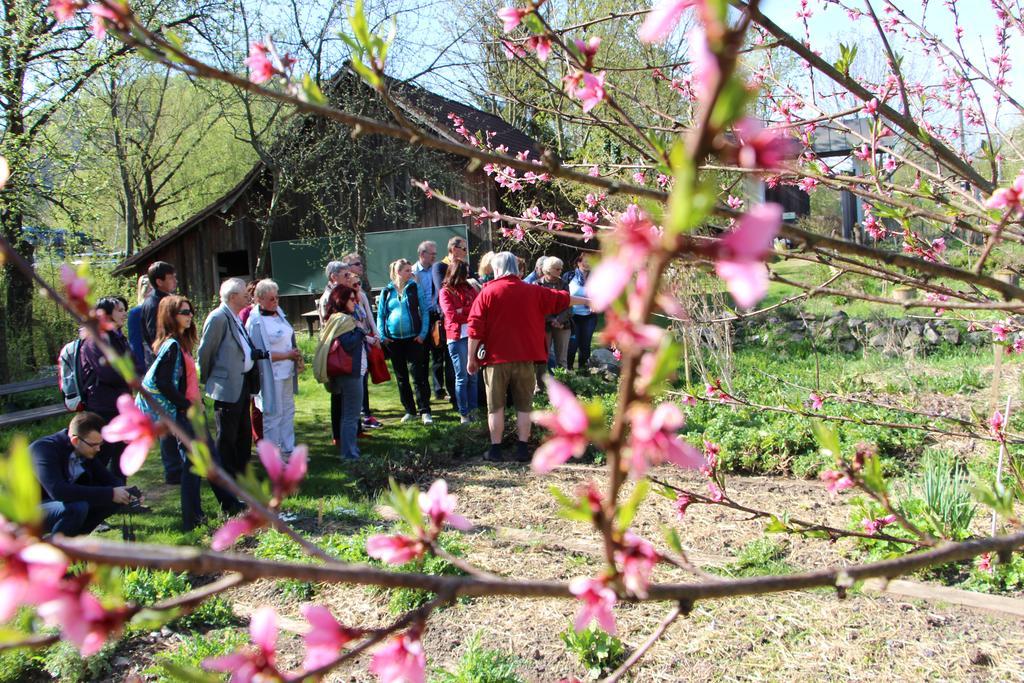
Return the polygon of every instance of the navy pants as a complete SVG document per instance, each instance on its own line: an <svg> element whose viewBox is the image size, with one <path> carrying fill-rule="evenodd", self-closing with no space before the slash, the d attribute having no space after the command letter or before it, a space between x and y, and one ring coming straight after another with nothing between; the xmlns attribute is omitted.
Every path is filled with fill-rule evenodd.
<svg viewBox="0 0 1024 683"><path fill-rule="evenodd" d="M46 501L41 505L44 516L44 530L50 533L68 536L86 535L92 531L108 517L120 511L123 506L113 503L102 505L93 504L83 501L68 502L56 501Z"/></svg>
<svg viewBox="0 0 1024 683"><path fill-rule="evenodd" d="M590 358L592 341L597 325L598 315L593 313L588 315L573 315L573 322L575 331L568 348L568 368L572 369L575 364L575 360L578 350L579 356L579 364L575 366L579 369L586 369Z"/></svg>

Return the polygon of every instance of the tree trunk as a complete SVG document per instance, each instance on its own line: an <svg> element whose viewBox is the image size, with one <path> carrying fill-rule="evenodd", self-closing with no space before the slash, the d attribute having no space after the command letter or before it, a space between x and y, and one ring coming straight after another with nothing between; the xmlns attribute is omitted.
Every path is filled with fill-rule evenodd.
<svg viewBox="0 0 1024 683"><path fill-rule="evenodd" d="M0 344L0 383L8 382L27 368L35 368L35 358L31 337L34 329L33 320L33 285L14 265L9 263L4 265L6 310L3 323L5 329ZM23 230L24 216L18 208L12 208L0 214L3 235L19 254L31 263L34 257L34 246L25 240Z"/></svg>
<svg viewBox="0 0 1024 683"><path fill-rule="evenodd" d="M277 169L268 167L272 178L271 196L266 218L261 231L260 243L258 249L254 277L258 279L270 277L269 260L269 244L274 226L281 188L280 174Z"/></svg>

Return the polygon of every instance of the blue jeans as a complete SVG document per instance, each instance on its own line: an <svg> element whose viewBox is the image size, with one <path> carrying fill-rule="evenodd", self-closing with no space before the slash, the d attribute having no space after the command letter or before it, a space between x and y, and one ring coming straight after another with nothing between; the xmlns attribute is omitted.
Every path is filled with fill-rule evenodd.
<svg viewBox="0 0 1024 683"><path fill-rule="evenodd" d="M576 365L574 361L578 350L579 353L579 363L576 367L580 369L586 369L591 353L592 338L595 332L598 320L598 315L593 313L588 315L573 315L574 334L569 344L568 353L568 368L571 369Z"/></svg>
<svg viewBox="0 0 1024 683"><path fill-rule="evenodd" d="M341 386L340 398L341 402L340 437L340 454L343 459L354 459L361 456L357 444L357 438L363 392L363 380L360 373L340 377L335 379Z"/></svg>
<svg viewBox="0 0 1024 683"><path fill-rule="evenodd" d="M455 392L459 413L464 417L477 408L478 375L468 373L468 338L462 338L456 341L449 341L447 345L452 362L455 376Z"/></svg>
<svg viewBox="0 0 1024 683"><path fill-rule="evenodd" d="M43 527L45 531L55 534L59 533L69 537L88 534L98 526L107 517L119 511L123 507L112 502L106 505L91 505L85 501L65 502L52 500L41 503L44 518Z"/></svg>

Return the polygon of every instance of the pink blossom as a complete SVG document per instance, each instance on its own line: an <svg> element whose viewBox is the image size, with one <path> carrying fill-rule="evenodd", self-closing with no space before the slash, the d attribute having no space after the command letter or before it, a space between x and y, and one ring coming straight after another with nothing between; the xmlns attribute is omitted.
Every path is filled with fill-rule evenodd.
<svg viewBox="0 0 1024 683"><path fill-rule="evenodd" d="M271 59L271 54L269 49L263 42L253 41L250 46L249 56L244 62L250 71L250 79L253 83L262 84L269 81L274 77L276 70Z"/></svg>
<svg viewBox="0 0 1024 683"><path fill-rule="evenodd" d="M1007 209L1014 213L1018 213L1022 211L1022 207L1021 202L1024 197L1024 170L1015 179L1010 187L997 189L986 202L985 207L995 209Z"/></svg>
<svg viewBox="0 0 1024 683"><path fill-rule="evenodd" d="M866 161L870 159L872 155L872 152L870 146L864 142L858 149L854 151L854 155L861 161Z"/></svg>
<svg viewBox="0 0 1024 683"><path fill-rule="evenodd" d="M656 179L658 186L662 188L666 188L670 183L672 179L671 177L663 173L659 173Z"/></svg>
<svg viewBox="0 0 1024 683"><path fill-rule="evenodd" d="M125 28L123 13L119 12L112 7L105 4L94 3L87 6L87 10L92 14L92 19L89 30L95 39L101 41L105 39L106 32L110 28L121 29ZM123 5L119 5L122 9L126 9Z"/></svg>
<svg viewBox="0 0 1024 683"><path fill-rule="evenodd" d="M622 355L621 351L617 348L613 348L612 351L613 356L617 361L621 361L622 359Z"/></svg>
<svg viewBox="0 0 1024 683"><path fill-rule="evenodd" d="M678 24L685 10L697 4L698 0L661 0L648 14L638 33L640 41L646 43L660 43L666 40Z"/></svg>
<svg viewBox="0 0 1024 683"><path fill-rule="evenodd" d="M551 412L533 414L534 421L552 432L552 436L536 450L532 462L532 468L541 475L550 472L553 468L566 462L572 457L578 457L585 452L588 442L586 434L590 424L585 409L569 388L547 375L545 381L547 392L552 408Z"/></svg>
<svg viewBox="0 0 1024 683"><path fill-rule="evenodd" d="M824 482L829 493L836 494L840 491L850 488L854 486L854 482L846 475L837 471L831 470L824 471L819 475L819 479Z"/></svg>
<svg viewBox="0 0 1024 683"><path fill-rule="evenodd" d="M429 518L431 525L431 532L435 534L440 532L444 524L463 531L469 530L473 526L470 522L460 515L454 513L457 500L455 496L448 493L448 489L445 480L439 479L434 482L426 494L419 496L419 505L423 513Z"/></svg>
<svg viewBox="0 0 1024 683"><path fill-rule="evenodd" d="M252 533L265 525L264 520L253 513L248 513L241 516L227 520L213 535L211 541L211 549L218 552L228 549L241 537Z"/></svg>
<svg viewBox="0 0 1024 683"><path fill-rule="evenodd" d="M936 254L940 254L944 253L947 247L944 238L939 237L933 240L931 244L932 251Z"/></svg>
<svg viewBox="0 0 1024 683"><path fill-rule="evenodd" d="M601 334L602 341L619 349L636 350L652 350L659 346L665 333L664 329L652 324L639 324L627 318L623 318L613 309L608 309L605 314L605 327Z"/></svg>
<svg viewBox="0 0 1024 683"><path fill-rule="evenodd" d="M719 241L716 262L716 273L724 280L729 291L739 306L746 308L752 306L762 299L767 292L768 274L764 261L777 234L782 221L782 208L779 204L769 203L754 206L739 219L737 226Z"/></svg>
<svg viewBox="0 0 1024 683"><path fill-rule="evenodd" d="M77 10L83 8L85 4L79 0L51 0L48 6L48 10L54 15L58 22L63 23L70 21L74 16Z"/></svg>
<svg viewBox="0 0 1024 683"><path fill-rule="evenodd" d="M0 623L11 619L21 606L45 603L59 595L59 585L66 572L69 561L61 551L47 543L34 543L31 539L15 537L8 529L1 529L0 535Z"/></svg>
<svg viewBox="0 0 1024 683"><path fill-rule="evenodd" d="M700 471L704 476L709 478L713 477L718 464L718 458L720 451L720 447L716 444L705 439L704 442L704 452L702 465L699 467Z"/></svg>
<svg viewBox="0 0 1024 683"><path fill-rule="evenodd" d="M551 40L546 36L531 36L525 41L526 48L534 51L541 62L546 62L550 54L552 46Z"/></svg>
<svg viewBox="0 0 1024 683"><path fill-rule="evenodd" d="M250 638L255 647L246 647L225 656L210 658L203 661L203 667L208 670L231 673L231 683L260 683L264 681L280 680L281 675L276 666L276 647L278 636L277 614L273 607L264 606L257 609L252 615L249 626Z"/></svg>
<svg viewBox="0 0 1024 683"><path fill-rule="evenodd" d="M306 446L302 445L296 447L286 464L283 459L277 445L263 438L257 444L258 455L266 470L272 486L273 498L279 502L285 497L295 492L306 475L307 470L308 450Z"/></svg>
<svg viewBox="0 0 1024 683"><path fill-rule="evenodd" d="M808 402L812 410L819 411L823 408L823 401L822 397L815 392L811 392L808 398Z"/></svg>
<svg viewBox="0 0 1024 683"><path fill-rule="evenodd" d="M400 565L422 556L425 551L425 546L422 541L401 535L374 535L367 540L366 549L369 555L386 563Z"/></svg>
<svg viewBox="0 0 1024 683"><path fill-rule="evenodd" d="M61 595L39 606L38 613L46 626L61 629L63 638L75 645L83 657L91 656L100 650L108 639L120 633L129 614L128 610L124 608L107 610L95 595L87 590L84 581L87 577L83 576L63 584Z"/></svg>
<svg viewBox="0 0 1024 683"><path fill-rule="evenodd" d="M526 49L517 43L504 39L500 40L505 55L507 59L519 58L523 58L527 57L528 53Z"/></svg>
<svg viewBox="0 0 1024 683"><path fill-rule="evenodd" d="M727 198L726 202L729 207L735 210L739 210L743 208L744 202L743 200L730 194Z"/></svg>
<svg viewBox="0 0 1024 683"><path fill-rule="evenodd" d="M619 297L633 276L634 270L630 264L618 258L605 258L592 271L586 283L586 293L590 301L590 308L595 311L604 311Z"/></svg>
<svg viewBox="0 0 1024 683"><path fill-rule="evenodd" d="M128 444L121 457L120 464L122 473L128 477L139 471L158 436L158 428L147 415L140 410L130 394L123 394L118 397L116 404L119 412L101 431L102 438L108 442L127 442Z"/></svg>
<svg viewBox="0 0 1024 683"><path fill-rule="evenodd" d="M894 515L891 514L886 516L874 519L862 519L862 526L865 532L870 535L875 535L886 526L896 522L898 518Z"/></svg>
<svg viewBox="0 0 1024 683"><path fill-rule="evenodd" d="M810 177L803 177L798 183L798 185L805 193L810 194L814 192L819 184L817 179Z"/></svg>
<svg viewBox="0 0 1024 683"><path fill-rule="evenodd" d="M522 21L524 17L533 10L515 7L506 7L498 10L497 14L503 23L503 31L507 33L515 29Z"/></svg>
<svg viewBox="0 0 1024 683"><path fill-rule="evenodd" d="M90 308L88 300L90 293L90 288L89 281L84 277L80 275L78 270L67 264L62 264L60 271L60 277L70 304L82 315L87 315Z"/></svg>
<svg viewBox="0 0 1024 683"><path fill-rule="evenodd" d="M721 502L724 498L724 493L715 481L708 481L708 495L711 501L716 503Z"/></svg>
<svg viewBox="0 0 1024 683"><path fill-rule="evenodd" d="M779 129L764 128L756 118L746 117L736 124L734 128L738 139L737 162L740 167L750 169L778 169L785 160L794 158L798 155L799 143Z"/></svg>
<svg viewBox="0 0 1024 683"><path fill-rule="evenodd" d="M635 171L632 175L632 179L634 183L642 185L646 182L646 177L645 172L641 171Z"/></svg>
<svg viewBox="0 0 1024 683"><path fill-rule="evenodd" d="M684 494L678 494L674 502L676 513L680 520L684 518L687 510L692 501L690 497Z"/></svg>
<svg viewBox="0 0 1024 683"><path fill-rule="evenodd" d="M976 563L978 570L994 574L994 569L991 562L991 553L983 553L977 558Z"/></svg>
<svg viewBox="0 0 1024 683"><path fill-rule="evenodd" d="M997 323L992 326L992 330L993 336L996 341L1006 341L1009 331L1008 327L1002 323Z"/></svg>
<svg viewBox="0 0 1024 683"><path fill-rule="evenodd" d="M306 655L302 667L306 671L317 669L335 660L344 646L362 634L361 630L347 627L338 622L327 607L322 605L307 604L302 606L300 610L304 618L309 622L311 627L304 637L306 649Z"/></svg>
<svg viewBox="0 0 1024 683"><path fill-rule="evenodd" d="M867 102L864 107L864 111L870 116L874 116L877 115L878 111L879 102L877 98L873 98Z"/></svg>
<svg viewBox="0 0 1024 683"><path fill-rule="evenodd" d="M629 414L631 427L630 436L630 473L637 478L642 478L649 467L667 461L681 467L697 469L704 463L704 458L694 447L679 437L677 432L685 423L685 418L678 406L670 402L664 402L652 410L648 405L640 404L630 409Z"/></svg>
<svg viewBox="0 0 1024 683"><path fill-rule="evenodd" d="M613 636L617 630L612 609L618 599L615 592L607 586L604 580L585 577L577 577L570 582L569 589L584 604L580 607L575 620L575 630L579 632L587 628L591 621L596 620L599 627Z"/></svg>
<svg viewBox="0 0 1024 683"><path fill-rule="evenodd" d="M10 168L6 157L0 155L0 189L4 188L10 176Z"/></svg>
<svg viewBox="0 0 1024 683"><path fill-rule="evenodd" d="M696 398L692 395L687 394L680 397L680 401L683 405L688 406L696 406L697 402Z"/></svg>
<svg viewBox="0 0 1024 683"><path fill-rule="evenodd" d="M992 434L997 437L1001 437L1005 426L1005 421L1004 417L1000 411L996 410L989 419L988 422Z"/></svg>
<svg viewBox="0 0 1024 683"><path fill-rule="evenodd" d="M622 546L615 554L615 559L621 566L623 585L634 595L641 598L647 596L647 588L654 565L659 561L659 556L652 545L648 541L628 531L624 534Z"/></svg>
<svg viewBox="0 0 1024 683"><path fill-rule="evenodd" d="M579 84L570 94L581 101L581 109L585 113L590 111L604 100L606 96L604 88L604 84L606 73L604 70L596 75L590 72L584 72L581 77Z"/></svg>
<svg viewBox="0 0 1024 683"><path fill-rule="evenodd" d="M720 71L717 57L711 52L705 32L699 27L695 27L688 34L689 53L692 72L692 79L694 86L694 93L697 100L704 100L709 96L713 85L720 77Z"/></svg>
<svg viewBox="0 0 1024 683"><path fill-rule="evenodd" d="M584 71L590 70L593 65L594 60L601 44L601 38L598 36L594 36L585 41L578 39L574 40L574 45L581 54L584 59Z"/></svg>
<svg viewBox="0 0 1024 683"><path fill-rule="evenodd" d="M379 683L423 683L425 676L426 657L418 632L410 632L393 637L383 646L375 652L369 668L370 672L377 675Z"/></svg>
<svg viewBox="0 0 1024 683"><path fill-rule="evenodd" d="M886 172L891 173L895 171L898 167L898 163L894 157L888 156L883 163L883 168Z"/></svg>

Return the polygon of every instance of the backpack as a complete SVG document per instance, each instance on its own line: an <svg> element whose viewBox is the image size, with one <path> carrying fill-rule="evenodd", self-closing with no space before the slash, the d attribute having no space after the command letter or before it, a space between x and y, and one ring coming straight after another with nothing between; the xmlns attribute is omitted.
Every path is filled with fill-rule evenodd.
<svg viewBox="0 0 1024 683"><path fill-rule="evenodd" d="M73 412L84 410L79 382L81 345L84 341L79 338L65 345L61 350L58 357L58 366L60 390L67 410Z"/></svg>

